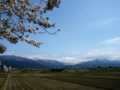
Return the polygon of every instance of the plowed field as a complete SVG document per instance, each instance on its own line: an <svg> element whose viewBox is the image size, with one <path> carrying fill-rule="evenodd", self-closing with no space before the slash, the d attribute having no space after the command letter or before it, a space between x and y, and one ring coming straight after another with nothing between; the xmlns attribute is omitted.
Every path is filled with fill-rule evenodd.
<svg viewBox="0 0 120 90"><path fill-rule="evenodd" d="M5 79L6 78L0 78L0 89L2 85Z"/></svg>
<svg viewBox="0 0 120 90"><path fill-rule="evenodd" d="M101 77L103 76L87 76L89 77L82 76L84 77L78 76L49 76L51 77L47 76L49 77L45 77L48 78L61 81L74 83L77 84L91 86L99 88L101 88L113 90L120 90L120 77L116 77L108 76L110 77L105 76Z"/></svg>
<svg viewBox="0 0 120 90"><path fill-rule="evenodd" d="M15 78L11 77L8 77L4 86L2 89L3 90L105 90L107 89L98 88L87 86L76 84L65 82L55 80L43 78L36 77L36 78L31 77L27 78L23 77L13 77Z"/></svg>

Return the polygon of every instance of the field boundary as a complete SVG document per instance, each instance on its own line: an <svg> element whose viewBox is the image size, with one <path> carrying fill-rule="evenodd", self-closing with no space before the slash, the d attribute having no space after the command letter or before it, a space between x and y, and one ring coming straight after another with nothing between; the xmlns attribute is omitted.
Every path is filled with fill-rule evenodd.
<svg viewBox="0 0 120 90"><path fill-rule="evenodd" d="M105 79L112 80L110 79L115 80L120 80L120 78L117 79L113 78L109 78L97 77L93 77L81 76L71 76L73 77L77 77L84 78L88 78L101 79Z"/></svg>

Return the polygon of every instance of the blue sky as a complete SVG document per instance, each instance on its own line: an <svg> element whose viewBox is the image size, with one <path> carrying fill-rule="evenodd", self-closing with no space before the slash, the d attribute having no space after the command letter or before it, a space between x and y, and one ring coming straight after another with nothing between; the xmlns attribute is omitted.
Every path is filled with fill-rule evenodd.
<svg viewBox="0 0 120 90"><path fill-rule="evenodd" d="M49 11L43 16L47 17L47 15L50 19L51 23L56 23L56 27L54 28L48 29L49 32L53 32L57 30L59 28L62 30L56 34L58 35L50 35L46 33L44 34L36 34L38 35L30 34L29 40L30 39L34 39L38 42L43 42L43 45L40 46L40 48L35 47L31 45L21 41L16 44L12 44L5 40L1 41L0 42L7 46L7 50L6 51L3 55L12 55L23 56L31 58L52 59L65 62L74 63L87 61L95 59L103 59L116 60L114 59L120 60L120 4L120 0L61 0L60 8L56 8L55 7L53 11ZM44 30L40 28L40 31L44 31ZM33 0L30 1L33 3Z"/></svg>

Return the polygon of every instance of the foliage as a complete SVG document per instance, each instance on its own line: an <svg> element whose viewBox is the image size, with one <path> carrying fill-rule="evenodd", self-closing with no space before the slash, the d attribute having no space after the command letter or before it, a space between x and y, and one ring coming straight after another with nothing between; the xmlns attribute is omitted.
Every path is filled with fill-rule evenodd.
<svg viewBox="0 0 120 90"><path fill-rule="evenodd" d="M11 43L14 44L16 44L19 40L24 41L24 40L29 44L33 45L39 48L40 48L40 45L44 43L40 42L38 43L34 40L29 40L28 38L30 33L34 33L36 35L37 33L41 34L45 32L37 32L39 31L39 27L35 27L32 25L36 24L40 26L46 32L51 35L55 35L57 31L60 31L60 29L59 29L53 33L49 33L47 29L48 28L50 28L55 27L55 23L53 24L49 21L49 17L43 17L43 14L50 10L52 11L54 7L59 8L59 4L62 2L59 0L40 0L40 4L36 4L34 5L28 0L0 0L0 38L1 40L6 39ZM4 45L0 44L0 52L1 54L5 52L6 48ZM44 6L43 8L41 7Z"/></svg>
<svg viewBox="0 0 120 90"><path fill-rule="evenodd" d="M5 46L2 44L0 44L0 52L1 54L5 52L6 50L6 46Z"/></svg>

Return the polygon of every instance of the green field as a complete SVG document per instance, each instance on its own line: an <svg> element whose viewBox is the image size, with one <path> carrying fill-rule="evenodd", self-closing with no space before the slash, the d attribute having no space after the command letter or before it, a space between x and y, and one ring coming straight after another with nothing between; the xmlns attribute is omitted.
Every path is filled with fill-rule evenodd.
<svg viewBox="0 0 120 90"><path fill-rule="evenodd" d="M15 70L5 73L0 73L0 90L120 90L120 69L113 70L112 68L111 70L105 69L71 69L67 69L60 72L50 72L50 70L19 70L13 71Z"/></svg>

